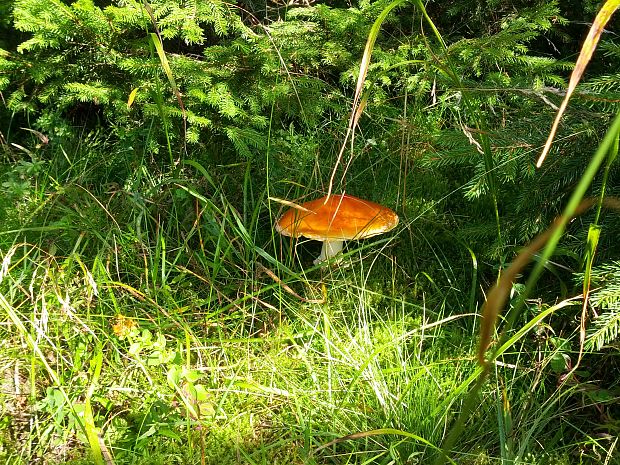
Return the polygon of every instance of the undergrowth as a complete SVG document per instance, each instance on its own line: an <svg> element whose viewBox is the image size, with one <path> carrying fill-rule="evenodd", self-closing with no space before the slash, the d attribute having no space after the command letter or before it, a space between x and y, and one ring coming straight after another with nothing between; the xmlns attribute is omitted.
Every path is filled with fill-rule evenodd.
<svg viewBox="0 0 620 465"><path fill-rule="evenodd" d="M441 462L470 464L513 463L533 464L614 463L618 456L618 270L617 215L591 211L572 222L537 284L524 299L529 268L524 268L511 287L508 306L520 310L506 315L487 382L474 389L483 370L476 359L480 312L489 288L526 244L546 230L571 197L617 108L617 50L612 37L601 45L606 58L593 63L593 77L582 85L548 162L538 171L533 164L544 141L576 49L578 24L558 2L467 2L423 5L379 1L351 6L230 5L218 2L72 2L19 0L0 6L0 30L15 33L0 40L0 180L4 192L0 201L0 456L5 463L228 464L407 464ZM334 188L390 206L400 215L400 225L386 236L347 243L341 265L311 265L320 243L278 236L272 224L288 205L325 194L335 165ZM377 38L363 91L366 107L339 165L337 160L368 30ZM618 164L610 154L603 175L595 177L588 196L618 196ZM593 318L580 336L583 288L591 289L586 310ZM464 424L446 458L441 451L458 420ZM393 6L395 12L373 29L378 14Z"/></svg>

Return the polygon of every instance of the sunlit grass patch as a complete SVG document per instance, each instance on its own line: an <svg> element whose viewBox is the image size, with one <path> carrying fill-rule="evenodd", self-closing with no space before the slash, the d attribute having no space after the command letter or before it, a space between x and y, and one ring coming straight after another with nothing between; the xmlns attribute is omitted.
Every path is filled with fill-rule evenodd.
<svg viewBox="0 0 620 465"><path fill-rule="evenodd" d="M2 287L10 313L23 322L21 326L9 319L3 328L28 349L21 361L8 362L7 373L18 372L19 384L11 386L11 403L22 402L23 411L8 410L11 429L18 425L25 444L36 444L34 450L18 448L14 453L30 457L63 450L60 461L88 453L83 414L85 396L92 379L96 347L102 346L105 362L91 398L96 430L105 451L120 460L156 460L165 442L172 451L188 443L178 457L204 456L212 460L236 460L240 455L275 460L311 459L314 450L333 439L359 431L388 427L406 429L415 428L430 440L440 440L443 411L432 411L449 391L452 377L463 377L450 360L438 360L429 342L441 337L441 325L425 330L424 309L375 290L369 294L359 285L364 276L354 269L336 270L321 280L328 297L323 304L303 303L287 293L276 294L267 307L256 301L240 299L221 314L187 307L182 292L151 285L147 279L128 284L118 277L131 276L113 270L112 254L106 262L97 257L89 266L76 254L60 258L29 244L18 244L5 253ZM373 438L358 444L343 444L321 452L321 456L348 454L380 457L391 447ZM13 343L2 349L7 361L16 355ZM152 263L152 258L146 257L141 262ZM412 447L401 443L404 452Z"/></svg>

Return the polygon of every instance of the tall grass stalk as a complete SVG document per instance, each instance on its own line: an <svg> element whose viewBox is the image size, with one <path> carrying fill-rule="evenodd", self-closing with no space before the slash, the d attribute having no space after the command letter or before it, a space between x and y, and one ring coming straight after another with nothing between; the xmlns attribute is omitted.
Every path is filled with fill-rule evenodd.
<svg viewBox="0 0 620 465"><path fill-rule="evenodd" d="M487 301L483 310L483 319L479 350L479 359L484 367L480 371L476 383L469 393L464 403L464 407L452 428L443 446L443 453L435 463L444 463L445 458L456 442L458 436L462 433L466 420L475 407L478 394L490 372L490 366L498 357L536 324L562 306L554 306L540 313L526 325L522 327L504 343L496 346L491 353L490 357L484 360L484 353L489 346L492 334L499 313L505 302L516 272L520 271L523 265L519 262L513 273L508 271L499 279L495 288L498 292L489 294ZM610 128L592 158L573 193L562 215L548 232L540 238L544 240L543 253L530 273L524 291L519 296L511 309L502 331L507 331L512 328L519 312L523 309L527 296L531 293L543 270L546 263L551 257L565 229L567 223L577 213L584 210L580 206L587 191L603 163L608 156L613 158L615 142L618 138L620 131L620 112L614 120ZM521 254L527 262L538 246ZM570 301L564 300L561 305L571 305Z"/></svg>

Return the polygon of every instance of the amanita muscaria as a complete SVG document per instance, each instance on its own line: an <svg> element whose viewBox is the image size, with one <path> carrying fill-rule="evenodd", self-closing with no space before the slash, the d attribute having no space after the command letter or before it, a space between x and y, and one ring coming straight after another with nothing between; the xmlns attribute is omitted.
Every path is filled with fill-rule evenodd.
<svg viewBox="0 0 620 465"><path fill-rule="evenodd" d="M313 263L317 264L333 257L342 250L344 240L363 239L387 232L397 226L400 218L390 209L373 202L345 194L327 196L304 203L297 208L292 208L286 211L277 221L275 226L277 231L283 235L297 238L301 236L323 242L321 254Z"/></svg>

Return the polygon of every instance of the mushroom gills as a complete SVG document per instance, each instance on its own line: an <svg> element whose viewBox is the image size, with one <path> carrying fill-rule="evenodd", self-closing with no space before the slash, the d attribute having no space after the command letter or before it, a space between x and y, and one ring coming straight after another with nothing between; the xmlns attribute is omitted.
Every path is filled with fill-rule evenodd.
<svg viewBox="0 0 620 465"><path fill-rule="evenodd" d="M322 246L321 252L318 258L314 260L313 264L317 265L322 262L330 259L338 254L342 251L344 241L340 240L324 240Z"/></svg>

